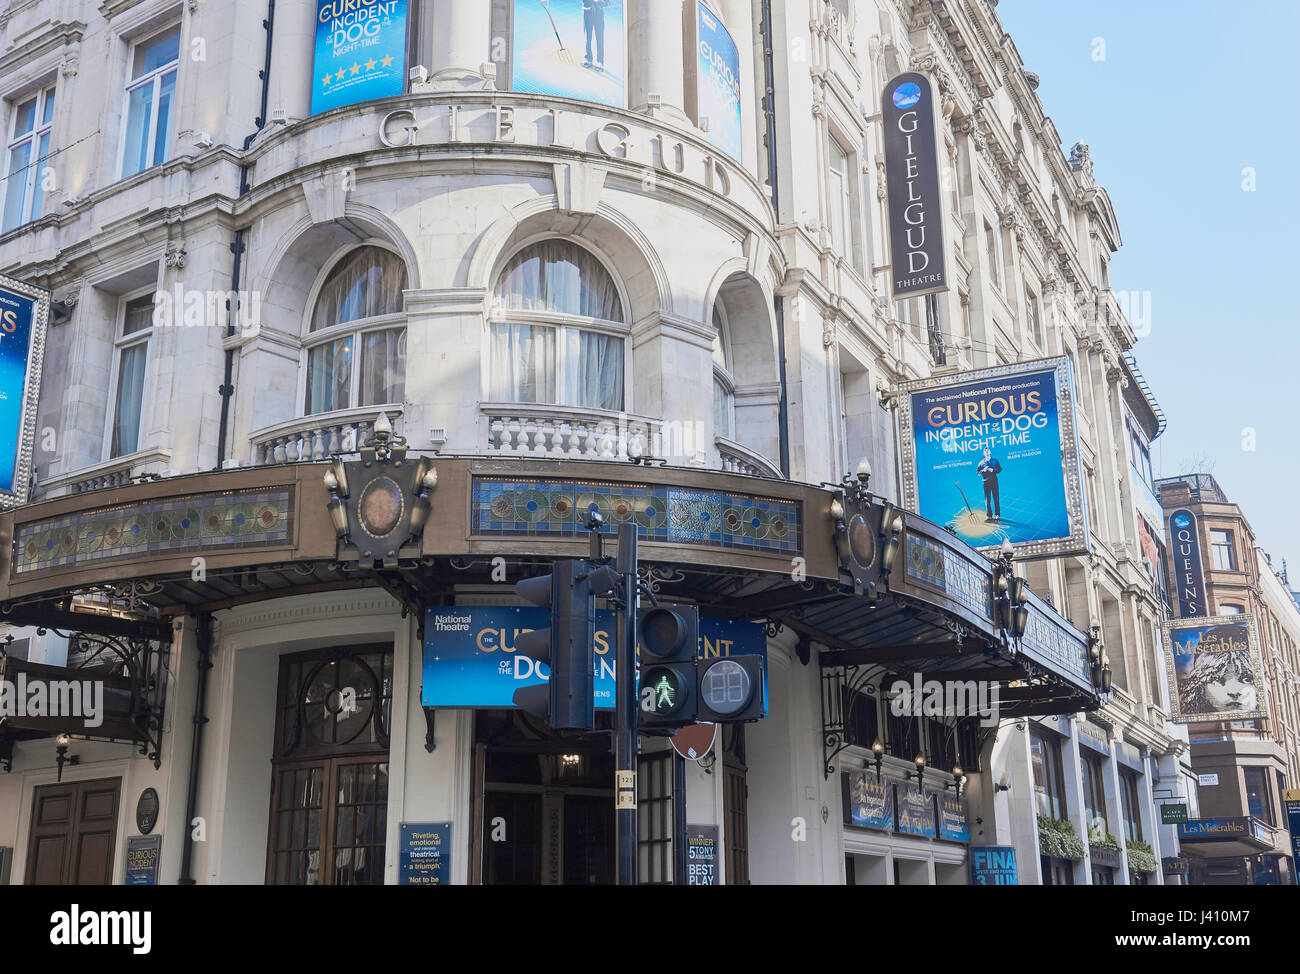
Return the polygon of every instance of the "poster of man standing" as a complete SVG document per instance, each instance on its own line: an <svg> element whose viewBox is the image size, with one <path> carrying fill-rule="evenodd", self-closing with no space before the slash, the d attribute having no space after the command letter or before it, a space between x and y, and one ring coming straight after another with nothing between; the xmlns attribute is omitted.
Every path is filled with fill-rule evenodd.
<svg viewBox="0 0 1300 974"><path fill-rule="evenodd" d="M905 426L912 432L904 441L905 503L926 518L950 528L967 543L980 548L999 546L1006 540L1015 545L1056 546L1056 554L1065 546L1084 545L1083 517L1069 387L1068 359L1060 358L969 372L962 382L954 383L952 377L920 380L900 386Z"/></svg>
<svg viewBox="0 0 1300 974"><path fill-rule="evenodd" d="M511 86L514 90L571 97L626 108L626 53L623 0L513 0L513 74Z"/></svg>

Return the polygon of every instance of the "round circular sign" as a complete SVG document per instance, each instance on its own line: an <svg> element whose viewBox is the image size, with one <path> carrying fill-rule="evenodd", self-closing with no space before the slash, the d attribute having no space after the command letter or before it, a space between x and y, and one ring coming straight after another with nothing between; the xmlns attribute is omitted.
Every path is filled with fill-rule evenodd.
<svg viewBox="0 0 1300 974"><path fill-rule="evenodd" d="M151 787L145 790L138 799L136 810L136 823L139 831L143 836L151 833L156 824L159 810L159 798L155 789Z"/></svg>
<svg viewBox="0 0 1300 974"><path fill-rule="evenodd" d="M709 666L700 681L701 702L715 713L725 717L739 712L749 705L753 694L753 682L744 667L732 660L722 659Z"/></svg>

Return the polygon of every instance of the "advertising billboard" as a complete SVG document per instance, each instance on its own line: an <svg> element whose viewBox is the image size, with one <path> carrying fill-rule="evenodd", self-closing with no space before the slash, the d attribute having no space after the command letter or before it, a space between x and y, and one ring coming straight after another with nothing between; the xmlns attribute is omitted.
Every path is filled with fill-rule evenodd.
<svg viewBox="0 0 1300 974"><path fill-rule="evenodd" d="M695 101L687 109L699 122L711 143L738 161L742 154L740 74L739 51L732 37L714 11L703 3L695 3L694 32L695 61L687 63L687 98Z"/></svg>
<svg viewBox="0 0 1300 974"><path fill-rule="evenodd" d="M520 633L549 626L549 611L536 607L461 606L429 606L426 612L423 660L422 706L453 708L512 708L515 689L546 683L550 674L546 665L514 651L514 641ZM701 616L698 653L701 658L752 655L766 656L766 630L762 624ZM616 616L612 610L596 610L594 700L597 709L613 709L615 697Z"/></svg>
<svg viewBox="0 0 1300 974"><path fill-rule="evenodd" d="M1015 848L1011 846L978 846L970 849L971 885L1018 885L1018 878L1015 854Z"/></svg>
<svg viewBox="0 0 1300 974"><path fill-rule="evenodd" d="M49 310L49 292L0 274L0 508L11 507L26 502L32 471L32 460L41 368Z"/></svg>
<svg viewBox="0 0 1300 974"><path fill-rule="evenodd" d="M342 106L403 93L405 84L407 33L407 0L318 0L314 51L311 110L314 115Z"/></svg>
<svg viewBox="0 0 1300 974"><path fill-rule="evenodd" d="M1069 359L1058 357L899 384L903 455L904 505L927 519L953 530L958 537L977 548L996 549L1009 540L1021 556L1041 557L1087 551L1087 523L1081 483Z"/></svg>
<svg viewBox="0 0 1300 974"><path fill-rule="evenodd" d="M1180 723L1254 719L1268 716L1261 658L1254 615L1236 614L1175 620L1163 624L1172 721Z"/></svg>
<svg viewBox="0 0 1300 974"><path fill-rule="evenodd" d="M941 165L937 150L935 102L932 86L926 76L911 71L893 78L885 87L882 97L883 140L887 190L887 219L889 231L891 295L896 299L948 290L943 230L943 200L941 192Z"/></svg>
<svg viewBox="0 0 1300 974"><path fill-rule="evenodd" d="M845 823L850 825L893 831L895 822L894 786L891 782L878 778L874 773L865 770L844 773Z"/></svg>
<svg viewBox="0 0 1300 974"><path fill-rule="evenodd" d="M624 7L623 0L514 0L512 40L512 88L517 91L563 96L626 108L626 48Z"/></svg>

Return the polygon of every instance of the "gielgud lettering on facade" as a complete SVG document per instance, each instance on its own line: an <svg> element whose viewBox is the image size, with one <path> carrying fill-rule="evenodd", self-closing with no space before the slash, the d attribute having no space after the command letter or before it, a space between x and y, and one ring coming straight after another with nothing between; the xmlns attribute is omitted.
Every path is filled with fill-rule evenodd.
<svg viewBox="0 0 1300 974"><path fill-rule="evenodd" d="M700 184L712 192L725 196L731 193L731 175L720 157L688 142L657 131L633 127L608 118L551 107L497 104L487 105L444 105L427 109L398 108L384 115L379 124L379 141L388 148L467 142L535 145L544 148L574 149L644 166L671 175L678 175Z"/></svg>

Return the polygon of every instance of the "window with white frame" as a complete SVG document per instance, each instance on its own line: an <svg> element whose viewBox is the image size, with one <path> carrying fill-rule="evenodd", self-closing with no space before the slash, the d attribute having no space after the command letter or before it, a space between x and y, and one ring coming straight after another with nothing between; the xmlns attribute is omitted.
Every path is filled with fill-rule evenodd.
<svg viewBox="0 0 1300 974"><path fill-rule="evenodd" d="M305 413L312 414L348 408L402 403L405 393L406 328L402 298L408 281L405 263L397 254L376 245L364 245L347 252L334 264L315 298L305 352Z"/></svg>
<svg viewBox="0 0 1300 974"><path fill-rule="evenodd" d="M488 398L497 402L552 404L618 411L624 409L624 362L627 327L622 302L612 275L594 254L564 239L548 239L526 246L507 262L498 279L489 326L489 359Z"/></svg>
<svg viewBox="0 0 1300 974"><path fill-rule="evenodd" d="M4 192L3 233L39 217L43 211L43 171L49 154L55 95L55 86L50 86L19 102L12 107Z"/></svg>
<svg viewBox="0 0 1300 974"><path fill-rule="evenodd" d="M852 183L850 179L851 156L832 136L828 141L828 205L832 250L849 260L853 257L851 236L853 232L852 207Z"/></svg>
<svg viewBox="0 0 1300 974"><path fill-rule="evenodd" d="M174 112L174 104L179 62L180 26L176 26L134 43L130 53L130 75L127 83L121 170L121 177L127 177L164 162L168 157Z"/></svg>
<svg viewBox="0 0 1300 974"><path fill-rule="evenodd" d="M734 380L728 365L728 338L725 318L716 301L711 316L715 331L712 350L713 372L713 388L714 426L715 435L735 440L734 408Z"/></svg>
<svg viewBox="0 0 1300 974"><path fill-rule="evenodd" d="M153 332L154 292L145 293L122 301L115 345L115 374L113 386L113 408L110 420L108 458L130 455L138 451L144 399L145 377L149 342Z"/></svg>

